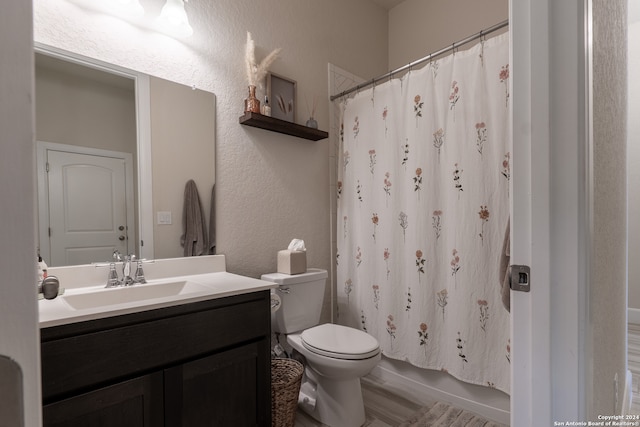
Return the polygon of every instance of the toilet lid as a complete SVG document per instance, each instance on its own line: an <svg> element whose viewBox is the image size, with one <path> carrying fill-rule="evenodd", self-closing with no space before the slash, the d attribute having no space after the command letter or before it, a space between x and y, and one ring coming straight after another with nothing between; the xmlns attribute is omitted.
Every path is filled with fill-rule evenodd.
<svg viewBox="0 0 640 427"><path fill-rule="evenodd" d="M356 360L365 359L375 356L379 353L379 344L375 338L365 332L349 327L327 323L305 330L301 334L301 340L304 347L313 352L324 356L342 359Z"/></svg>

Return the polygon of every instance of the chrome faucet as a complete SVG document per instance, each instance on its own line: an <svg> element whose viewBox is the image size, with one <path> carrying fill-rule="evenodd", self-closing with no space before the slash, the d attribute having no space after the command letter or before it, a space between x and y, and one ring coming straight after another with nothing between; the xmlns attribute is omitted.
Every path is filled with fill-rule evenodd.
<svg viewBox="0 0 640 427"><path fill-rule="evenodd" d="M131 254L123 257L123 270L122 283L121 281L122 286L130 286L136 283L131 276L131 262L135 259L135 255Z"/></svg>
<svg viewBox="0 0 640 427"><path fill-rule="evenodd" d="M110 269L106 287L108 288L120 286L130 286L138 283L142 284L146 282L142 265L145 260L139 259L133 254L123 256L118 250L114 250L112 257L113 257L113 261L109 265ZM122 262L122 278L118 279L118 274L115 268L116 262ZM132 263L136 261L136 269L132 277Z"/></svg>

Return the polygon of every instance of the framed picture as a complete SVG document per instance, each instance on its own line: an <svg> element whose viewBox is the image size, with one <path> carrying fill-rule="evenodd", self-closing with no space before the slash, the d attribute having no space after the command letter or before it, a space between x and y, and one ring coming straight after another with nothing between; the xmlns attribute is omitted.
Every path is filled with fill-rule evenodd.
<svg viewBox="0 0 640 427"><path fill-rule="evenodd" d="M291 122L295 122L296 99L296 82L287 78L271 73L267 73L267 94L271 108L271 116L273 117Z"/></svg>

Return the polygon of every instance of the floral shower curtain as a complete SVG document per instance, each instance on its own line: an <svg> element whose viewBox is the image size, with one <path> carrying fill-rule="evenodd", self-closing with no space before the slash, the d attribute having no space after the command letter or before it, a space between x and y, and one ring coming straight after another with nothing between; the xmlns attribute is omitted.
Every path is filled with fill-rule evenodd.
<svg viewBox="0 0 640 427"><path fill-rule="evenodd" d="M510 318L500 298L499 263L509 212L510 152L508 35L504 34L481 42L467 51L455 53L363 92L342 103L342 124L338 173L337 271L339 322L362 329L377 338L385 355L420 367L445 371L463 381L495 388L509 393Z"/></svg>

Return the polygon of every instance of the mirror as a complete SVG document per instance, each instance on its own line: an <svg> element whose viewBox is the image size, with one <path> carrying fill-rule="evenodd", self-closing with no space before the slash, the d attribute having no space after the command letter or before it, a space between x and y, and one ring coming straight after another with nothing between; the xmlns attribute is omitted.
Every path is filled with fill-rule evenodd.
<svg viewBox="0 0 640 427"><path fill-rule="evenodd" d="M50 266L72 265L110 261L114 249L148 259L181 257L184 253L181 243L185 185L192 178L196 184L207 229L211 235L209 218L215 218L212 198L215 181L215 94L44 46L37 46L36 51L36 139L37 143L39 251Z"/></svg>

